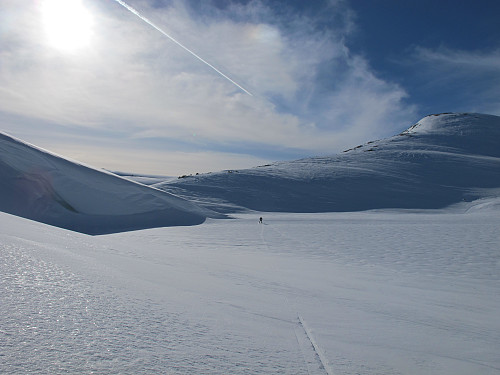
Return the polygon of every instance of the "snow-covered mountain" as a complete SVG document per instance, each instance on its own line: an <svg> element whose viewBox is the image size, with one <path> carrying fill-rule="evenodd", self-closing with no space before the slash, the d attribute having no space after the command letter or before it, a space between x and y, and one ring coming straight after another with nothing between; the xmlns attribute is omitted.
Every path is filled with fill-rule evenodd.
<svg viewBox="0 0 500 375"><path fill-rule="evenodd" d="M162 226L201 224L210 213L206 209L200 208L189 202L162 191L127 180L106 172L73 162L0 133L0 210L9 213L56 226L90 234L99 234Z"/></svg>
<svg viewBox="0 0 500 375"><path fill-rule="evenodd" d="M459 202L497 195L500 190L500 117L476 114L440 114L426 117L402 133L391 138L367 143L334 156L309 158L288 162L280 162L245 170L235 170L160 181L156 178L148 186L73 162L0 133L0 210L5 212L84 233L97 234L164 226L200 224L207 216L222 217L214 212L235 212L246 209L262 211L312 212L356 211L383 208L440 208Z"/></svg>
<svg viewBox="0 0 500 375"><path fill-rule="evenodd" d="M500 117L480 114L441 114L426 117L399 135L387 139L369 142L334 156L309 158L288 162L281 162L245 170L237 170L187 177L154 185L159 188L198 202L216 210L230 212L242 207L262 211L312 212L354 211L384 208L440 208L462 201L468 201L498 193L500 186Z"/></svg>

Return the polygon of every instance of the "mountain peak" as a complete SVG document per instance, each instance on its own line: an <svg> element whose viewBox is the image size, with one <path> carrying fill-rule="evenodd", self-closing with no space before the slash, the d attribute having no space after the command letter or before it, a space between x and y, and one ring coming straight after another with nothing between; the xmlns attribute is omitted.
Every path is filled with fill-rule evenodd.
<svg viewBox="0 0 500 375"><path fill-rule="evenodd" d="M428 115L402 133L405 134L414 134L439 133L449 135L464 135L464 131L468 133L476 134L482 131L495 131L500 132L500 128L499 124L500 118L499 116L489 115L474 113L442 113L440 114L436 114Z"/></svg>
<svg viewBox="0 0 500 375"><path fill-rule="evenodd" d="M432 147L445 147L452 148L454 152L462 154L474 154L486 156L500 157L500 116L472 113L445 113L427 116L400 134L403 135L416 136L421 144L425 143Z"/></svg>

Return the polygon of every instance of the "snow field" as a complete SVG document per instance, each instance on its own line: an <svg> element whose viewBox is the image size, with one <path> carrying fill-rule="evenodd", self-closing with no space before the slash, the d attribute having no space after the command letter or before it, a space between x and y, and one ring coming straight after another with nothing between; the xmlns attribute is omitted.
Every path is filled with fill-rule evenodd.
<svg viewBox="0 0 500 375"><path fill-rule="evenodd" d="M3 312L0 318L0 373L70 373L263 374L499 374L500 370L499 350L500 274L499 231L500 211L480 208L465 214L454 211L413 212L395 211L314 214L254 213L237 214L235 220L209 220L200 226L161 228L93 237L72 232L0 213L0 298ZM260 216L264 217L264 224L257 223Z"/></svg>

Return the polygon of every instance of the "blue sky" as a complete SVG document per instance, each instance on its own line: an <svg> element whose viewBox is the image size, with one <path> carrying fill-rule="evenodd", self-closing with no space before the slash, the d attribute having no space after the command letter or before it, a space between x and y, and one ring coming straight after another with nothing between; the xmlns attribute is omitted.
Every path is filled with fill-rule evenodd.
<svg viewBox="0 0 500 375"><path fill-rule="evenodd" d="M453 111L486 113L500 115L500 27L496 18L500 12L500 3L493 1L420 1L372 0L262 1L129 0L125 2L155 25L254 95L249 95L122 6L116 0L0 0L0 130L71 158L102 168L140 173L172 175L249 167L277 160L289 160L309 156L333 154L361 143L399 133L427 114Z"/></svg>

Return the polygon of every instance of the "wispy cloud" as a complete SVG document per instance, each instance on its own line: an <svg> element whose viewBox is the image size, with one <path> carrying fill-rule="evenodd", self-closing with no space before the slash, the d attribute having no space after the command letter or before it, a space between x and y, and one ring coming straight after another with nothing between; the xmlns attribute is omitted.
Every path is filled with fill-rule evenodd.
<svg viewBox="0 0 500 375"><path fill-rule="evenodd" d="M447 95L449 102L454 103L454 108L447 108L446 110L470 111L481 112L500 115L500 50L479 51L472 51L456 50L444 47L433 49L417 47L414 51L410 64L418 67L419 77L425 84L429 97L433 95Z"/></svg>
<svg viewBox="0 0 500 375"><path fill-rule="evenodd" d="M431 63L438 63L458 67L460 66L475 69L479 68L482 71L487 70L500 71L500 50L488 51L489 52L479 51L475 52L449 49L449 48L432 49L420 47L415 47L415 56L421 61Z"/></svg>
<svg viewBox="0 0 500 375"><path fill-rule="evenodd" d="M405 104L406 91L401 87L376 76L366 59L349 51L345 42L355 28L349 8L342 1L328 2L322 12L307 15L283 11L278 13L263 2L255 1L200 13L175 0L166 7L153 7L146 1L127 1L145 16L212 64L228 74L255 95L250 97L192 57L114 2L83 1L95 17L92 47L79 54L63 54L47 47L43 39L38 9L34 3L23 4L10 0L0 0L0 4L12 20L0 35L0 111L6 114L16 114L31 120L38 119L77 129L96 129L125 134L129 140L153 138L190 144L200 152L215 149L215 145L244 144L255 145L254 152L247 149L244 157L259 159L259 147L273 147L312 155L337 152L340 148L398 131L414 115L415 107ZM336 20L328 28L325 19ZM7 131L10 124L2 123Z"/></svg>

